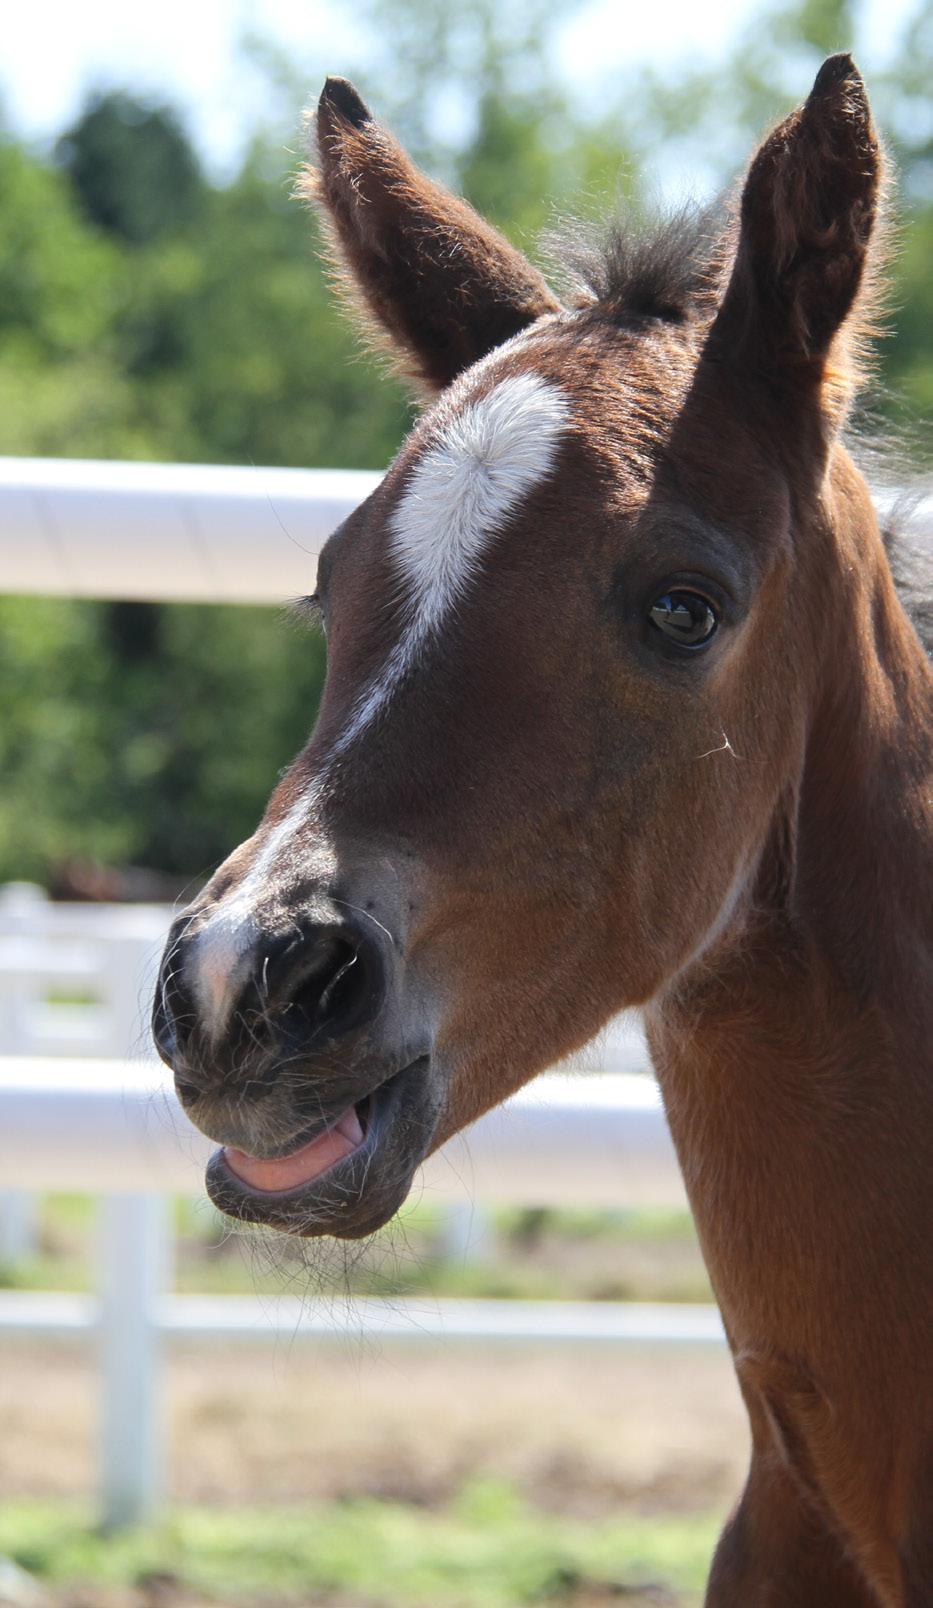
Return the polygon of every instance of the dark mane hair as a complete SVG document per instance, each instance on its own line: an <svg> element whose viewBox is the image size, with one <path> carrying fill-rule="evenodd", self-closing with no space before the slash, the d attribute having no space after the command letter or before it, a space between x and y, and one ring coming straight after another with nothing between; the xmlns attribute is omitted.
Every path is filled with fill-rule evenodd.
<svg viewBox="0 0 933 1608"><path fill-rule="evenodd" d="M705 206L691 201L670 212L652 217L617 217L606 229L573 222L548 235L545 249L570 303L577 307L597 306L610 318L622 324L654 319L675 324L712 315L734 248L733 209L723 197Z"/></svg>
<svg viewBox="0 0 933 1608"><path fill-rule="evenodd" d="M860 398L855 419L851 421L844 435L846 448L871 487L878 509L881 534L898 595L928 656L933 657L933 529L924 529L922 506L933 491L933 480L928 469L917 468L923 457L923 442L910 426L894 428L884 417L885 389L873 378L867 397Z"/></svg>
<svg viewBox="0 0 933 1608"><path fill-rule="evenodd" d="M923 497L923 489L901 492L881 521L882 537L897 591L927 655L933 658L933 540L919 529L916 522L918 506Z"/></svg>

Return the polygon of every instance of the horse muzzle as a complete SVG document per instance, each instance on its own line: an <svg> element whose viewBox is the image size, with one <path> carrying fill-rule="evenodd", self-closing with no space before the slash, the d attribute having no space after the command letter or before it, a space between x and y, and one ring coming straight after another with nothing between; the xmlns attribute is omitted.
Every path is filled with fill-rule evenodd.
<svg viewBox="0 0 933 1608"><path fill-rule="evenodd" d="M430 1148L442 1103L427 1047L399 1031L397 959L374 925L372 933L351 921L294 919L265 928L253 916L235 926L222 905L179 919L169 936L154 1004L153 1033L159 1053L174 1072L178 1097L194 1124L220 1145L207 1170L207 1192L226 1214L303 1236L363 1237L386 1222L403 1202L418 1164Z"/></svg>

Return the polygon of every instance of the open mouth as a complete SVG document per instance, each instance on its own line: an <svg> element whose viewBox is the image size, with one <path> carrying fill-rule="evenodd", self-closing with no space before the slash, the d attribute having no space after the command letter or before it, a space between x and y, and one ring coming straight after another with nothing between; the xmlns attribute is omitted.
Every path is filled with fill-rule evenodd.
<svg viewBox="0 0 933 1608"><path fill-rule="evenodd" d="M285 1155L271 1159L259 1158L227 1145L221 1152L230 1171L254 1191L265 1193L279 1193L301 1187L314 1181L332 1167L352 1154L364 1143L371 1114L372 1096L365 1101L348 1108L334 1124L318 1135Z"/></svg>
<svg viewBox="0 0 933 1608"><path fill-rule="evenodd" d="M333 1235L352 1239L373 1232L392 1216L407 1195L416 1168L428 1151L437 1121L437 1105L430 1092L430 1057L423 1056L389 1077L375 1090L311 1138L297 1136L293 1147L275 1158L261 1158L231 1146L216 1150L206 1172L208 1195L223 1212L242 1220L261 1223L301 1236Z"/></svg>

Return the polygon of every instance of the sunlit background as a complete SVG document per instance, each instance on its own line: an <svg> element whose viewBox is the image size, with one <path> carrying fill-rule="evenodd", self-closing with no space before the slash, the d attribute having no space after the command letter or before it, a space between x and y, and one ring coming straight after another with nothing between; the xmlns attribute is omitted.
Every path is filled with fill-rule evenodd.
<svg viewBox="0 0 933 1608"><path fill-rule="evenodd" d="M301 152L301 115L329 71L349 75L430 172L449 181L528 252L555 221L706 196L735 180L760 132L806 92L825 53L853 47L899 174L899 230L888 331L866 420L899 436L919 470L931 466L926 427L933 401L933 5L930 0L581 4L558 0L375 0L346 4L89 0L81 6L17 6L5 17L0 77L0 455L226 464L381 468L411 421L410 402L337 315L315 252L314 223L289 193ZM0 1326L0 1600L105 1608L310 1602L337 1608L509 1608L519 1604L696 1603L717 1528L741 1482L746 1430L722 1348L458 1344L385 1350L356 1340L318 1345L175 1347L167 1376L170 1524L107 1541L94 1531L96 1373L81 1345L18 1340ZM323 642L270 608L0 597L0 883L28 883L62 900L171 902L195 885L255 824L275 777L311 728L323 673ZM703 1304L712 1299L685 1209L589 1211L537 1206L478 1212L469 1233L424 1200L362 1261L314 1266L244 1250L199 1203L177 1202L177 1290L222 1294L280 1291ZM0 1262L0 1287L82 1293L95 1279L94 1205L85 1195L47 1195L35 1206L30 1229Z"/></svg>

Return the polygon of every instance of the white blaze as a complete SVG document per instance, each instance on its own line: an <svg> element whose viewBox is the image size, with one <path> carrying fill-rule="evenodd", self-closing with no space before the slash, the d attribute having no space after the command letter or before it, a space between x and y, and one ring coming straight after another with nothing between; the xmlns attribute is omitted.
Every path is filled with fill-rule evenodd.
<svg viewBox="0 0 933 1608"><path fill-rule="evenodd" d="M405 587L404 611L408 620L380 675L358 701L354 713L335 744L334 755L341 754L385 704L476 577L489 542L528 493L548 476L569 416L569 403L559 388L533 372L504 379L486 395L453 411L441 411L440 420L390 519L390 545Z"/></svg>
<svg viewBox="0 0 933 1608"><path fill-rule="evenodd" d="M194 939L191 978L203 1025L208 1034L218 1036L225 1026L233 1000L250 965L253 946L262 928L258 914L263 906L274 908L283 887L298 870L289 852L297 832L306 824L319 795L314 783L302 793L282 820L268 833L247 874L228 896L220 900L205 926ZM320 831L315 836L313 861L306 853L300 868L306 876L315 871L325 886L335 867L333 848Z"/></svg>
<svg viewBox="0 0 933 1608"><path fill-rule="evenodd" d="M362 691L320 774L267 837L246 878L217 908L195 943L194 980L198 1003L210 1032L221 1032L255 936L256 910L292 872L290 848L313 810L330 763L338 759L386 704L477 576L486 547L526 495L548 476L569 417L569 403L560 389L533 372L507 378L475 402L441 402L426 446L390 519L389 541L402 581L404 627L377 679Z"/></svg>
<svg viewBox="0 0 933 1608"><path fill-rule="evenodd" d="M525 495L548 475L568 414L567 401L558 389L533 372L506 379L481 399L464 407L444 422L437 438L423 454L391 520L392 549L411 588L411 605L422 637L436 628L476 575L484 547Z"/></svg>

